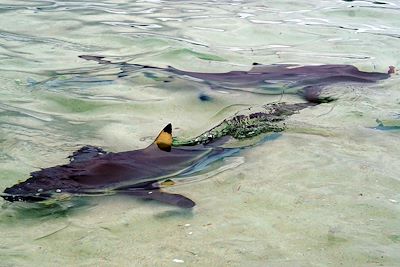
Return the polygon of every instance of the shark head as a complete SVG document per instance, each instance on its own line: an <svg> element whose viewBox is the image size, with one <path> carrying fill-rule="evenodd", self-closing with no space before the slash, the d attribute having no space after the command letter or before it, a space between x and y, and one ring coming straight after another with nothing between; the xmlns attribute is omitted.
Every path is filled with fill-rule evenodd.
<svg viewBox="0 0 400 267"><path fill-rule="evenodd" d="M54 193L47 190L46 191L38 185L27 182L23 182L15 185L11 187L5 189L1 196L7 201L14 202L18 201L33 202L43 201L51 198Z"/></svg>

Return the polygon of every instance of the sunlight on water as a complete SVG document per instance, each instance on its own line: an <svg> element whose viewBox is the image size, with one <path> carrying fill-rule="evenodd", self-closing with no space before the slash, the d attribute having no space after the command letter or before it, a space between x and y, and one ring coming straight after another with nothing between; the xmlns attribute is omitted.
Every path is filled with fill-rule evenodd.
<svg viewBox="0 0 400 267"><path fill-rule="evenodd" d="M15 1L1 0L0 8L0 190L27 179L32 171L69 162L67 157L84 145L95 145L114 152L138 149L148 146L167 123L172 122L174 135L184 140L195 137L238 113L273 102L304 103L290 83L277 82L257 87L246 85L235 87L231 83L205 82L201 79L168 71L168 67L191 72L208 72L249 71L254 64L351 64L364 71L387 73L389 66L399 67L400 1L168 1L154 0L132 1ZM39 204L0 202L0 266L320 266L400 266L400 163L400 102L399 77L397 72L388 79L369 84L337 83L324 88L323 93L338 100L300 110L285 121L286 130L265 142L241 140L238 145L247 147L203 170L207 162L196 166L198 173L188 177L180 177L176 186L167 187L165 191L186 195L198 204L190 211L150 201L140 201L124 196L77 197L69 201L55 201ZM112 65L84 59L81 55L104 56Z"/></svg>

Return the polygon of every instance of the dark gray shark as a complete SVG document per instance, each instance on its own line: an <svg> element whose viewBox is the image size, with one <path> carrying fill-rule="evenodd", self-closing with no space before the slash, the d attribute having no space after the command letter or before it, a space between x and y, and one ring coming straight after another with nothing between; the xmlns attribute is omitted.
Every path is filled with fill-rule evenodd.
<svg viewBox="0 0 400 267"><path fill-rule="evenodd" d="M253 63L253 67L247 71L233 71L222 73L205 73L180 70L170 66L163 68L123 62L113 62L101 56L80 55L80 59L91 60L103 65L110 65L118 67L120 70L117 77L124 77L133 72L139 71L150 72L162 72L180 77L193 79L198 82L202 82L207 84L212 88L218 88L240 90L245 90L249 88L253 88L262 89L262 93L278 94L283 93L297 93L302 95L307 101L318 103L330 101L334 99L320 97L321 90L330 85L346 82L357 83L372 83L389 78L391 74L395 72L394 66L390 66L387 73L373 72L364 72L351 65L318 65L304 66L289 64L282 64L262 65L257 63Z"/></svg>
<svg viewBox="0 0 400 267"><path fill-rule="evenodd" d="M151 199L189 209L195 205L193 201L182 195L168 193L161 190L162 181L170 181L175 177L195 172L198 166L204 166L237 152L240 148L227 148L222 146L230 137L239 138L250 137L265 132L278 132L284 129L282 123L286 117L315 104L310 103L287 104L283 103L275 103L264 106L264 111L245 115L238 115L226 120L206 133L188 142L182 142L173 146L172 127L169 123L161 132L153 143L146 148L133 151L114 153L108 153L99 147L86 146L73 153L70 157L70 163L44 169L31 173L31 177L25 181L5 189L1 196L8 201L17 201L38 202L64 195L126 194L143 199Z"/></svg>

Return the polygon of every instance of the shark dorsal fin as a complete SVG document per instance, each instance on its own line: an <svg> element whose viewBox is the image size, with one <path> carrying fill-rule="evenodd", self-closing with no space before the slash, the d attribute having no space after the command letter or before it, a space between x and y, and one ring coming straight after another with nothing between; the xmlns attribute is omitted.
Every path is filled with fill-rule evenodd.
<svg viewBox="0 0 400 267"><path fill-rule="evenodd" d="M169 152L171 151L172 141L172 126L170 122L168 125L164 127L164 128L159 134L155 140L154 142L158 147L160 149L164 151Z"/></svg>

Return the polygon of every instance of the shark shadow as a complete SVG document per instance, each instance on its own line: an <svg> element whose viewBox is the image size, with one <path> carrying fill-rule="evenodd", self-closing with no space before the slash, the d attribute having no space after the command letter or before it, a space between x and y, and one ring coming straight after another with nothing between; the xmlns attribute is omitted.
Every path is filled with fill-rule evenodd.
<svg viewBox="0 0 400 267"><path fill-rule="evenodd" d="M184 177L224 158L238 152L241 148L230 148L225 145L232 138L241 139L251 137L267 132L279 132L283 130L285 118L315 104L309 103L288 104L284 103L273 103L265 106L263 112L252 113L248 115L238 115L224 121L207 132L191 140L173 143L171 123L167 125L160 133L153 143L146 148L130 151L115 153L107 152L98 147L90 146L84 146L70 156L70 163L39 170L32 173L29 179L5 189L1 196L8 201L44 202L47 200L69 198L73 196L81 196L123 194L142 199L154 200L184 208L190 208L195 205L194 201L182 195L169 193L161 190L165 183L172 185L175 177Z"/></svg>
<svg viewBox="0 0 400 267"><path fill-rule="evenodd" d="M268 94L278 94L290 92L300 94L306 101L317 103L333 101L334 99L320 96L322 90L328 86L340 83L348 82L353 83L372 83L389 78L395 71L394 67L390 66L387 73L375 72L364 72L351 65L319 65L303 66L291 64L280 64L264 65L257 63L253 63L253 67L247 71L233 71L222 73L207 73L186 71L177 69L171 66L164 68L135 64L124 62L113 62L102 56L81 55L80 58L87 60L94 61L102 65L110 65L120 69L118 77L125 77L134 72L142 71L149 77L155 77L149 72L160 72L186 79L204 83L214 89L248 90L250 87L254 93L254 88L262 89L260 92Z"/></svg>

